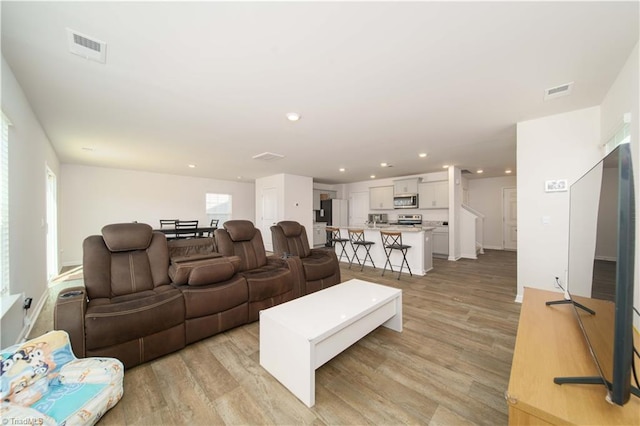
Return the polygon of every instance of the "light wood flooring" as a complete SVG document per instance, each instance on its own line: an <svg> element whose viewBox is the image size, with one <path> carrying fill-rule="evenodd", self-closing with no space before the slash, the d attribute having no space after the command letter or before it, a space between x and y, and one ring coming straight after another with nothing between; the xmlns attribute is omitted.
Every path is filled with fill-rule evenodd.
<svg viewBox="0 0 640 426"><path fill-rule="evenodd" d="M123 399L101 419L100 425L200 425L223 424L254 425L264 424L291 425L309 424L322 425L385 425L408 424L433 425L506 425L508 421L504 392L507 388L520 308L514 301L516 294L516 252L488 250L476 260L463 259L455 262L434 258L434 270L423 277L403 275L399 281L390 273L380 276L381 270L368 267L363 271L342 267L342 280L358 278L400 288L403 292L404 330L399 333L380 327L316 371L316 405L309 409L259 365L259 324L255 322L195 343L180 351L126 371ZM50 329L51 313L45 310L33 331Z"/></svg>

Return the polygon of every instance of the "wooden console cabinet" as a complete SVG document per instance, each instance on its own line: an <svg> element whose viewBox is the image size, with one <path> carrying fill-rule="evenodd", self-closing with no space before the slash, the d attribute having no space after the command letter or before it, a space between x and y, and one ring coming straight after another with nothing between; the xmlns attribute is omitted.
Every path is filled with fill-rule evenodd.
<svg viewBox="0 0 640 426"><path fill-rule="evenodd" d="M597 376L598 373L571 305L546 306L544 302L561 299L562 294L525 287L508 391L505 396L509 407L509 425L538 425L561 424L590 425L640 425L640 398L631 395L629 402L622 407L609 403L605 400L606 389L600 385L554 384L553 377ZM605 312L612 309L612 303L588 298L588 306L598 312ZM636 347L640 341L640 337L635 333ZM640 372L640 362L636 360L636 369Z"/></svg>

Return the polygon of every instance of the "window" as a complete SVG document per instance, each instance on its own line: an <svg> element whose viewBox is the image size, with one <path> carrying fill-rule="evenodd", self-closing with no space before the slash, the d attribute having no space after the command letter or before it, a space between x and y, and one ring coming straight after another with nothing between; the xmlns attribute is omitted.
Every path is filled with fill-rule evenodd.
<svg viewBox="0 0 640 426"><path fill-rule="evenodd" d="M8 216L9 208L9 201L8 168L9 164L8 151L8 128L11 123L3 113L0 113L1 117L1 126L0 165L0 295L5 296L9 291L9 221Z"/></svg>
<svg viewBox="0 0 640 426"><path fill-rule="evenodd" d="M605 156L609 153L613 151L617 146L621 144L630 142L630 114L625 114L623 124L619 126L617 130L613 136L606 142L604 146Z"/></svg>
<svg viewBox="0 0 640 426"><path fill-rule="evenodd" d="M215 219L219 220L218 225L219 227L226 221L231 219L232 209L232 196L228 194L206 193L206 213L209 221Z"/></svg>

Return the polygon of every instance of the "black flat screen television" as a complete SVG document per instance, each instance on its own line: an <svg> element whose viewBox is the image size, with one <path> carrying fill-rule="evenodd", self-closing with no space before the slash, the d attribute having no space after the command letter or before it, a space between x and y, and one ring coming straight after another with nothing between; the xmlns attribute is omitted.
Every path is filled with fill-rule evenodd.
<svg viewBox="0 0 640 426"><path fill-rule="evenodd" d="M630 145L626 143L617 147L570 187L569 258L565 296L573 306L579 323L598 371L598 377L558 377L554 379L555 383L601 384L606 386L606 401L619 405L625 404L633 394L639 397L637 374L634 367L634 336L633 323L635 240L636 219L634 185ZM599 305L599 309L589 310L590 299L602 299L610 302Z"/></svg>

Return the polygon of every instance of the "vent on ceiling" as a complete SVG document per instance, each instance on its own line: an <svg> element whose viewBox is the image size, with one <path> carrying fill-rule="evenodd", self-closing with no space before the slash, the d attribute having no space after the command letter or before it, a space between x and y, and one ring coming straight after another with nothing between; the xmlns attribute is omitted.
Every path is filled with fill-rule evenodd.
<svg viewBox="0 0 640 426"><path fill-rule="evenodd" d="M80 33L74 30L67 28L67 38L70 52L86 59L93 60L102 63L106 63L106 43L86 35Z"/></svg>
<svg viewBox="0 0 640 426"><path fill-rule="evenodd" d="M562 85L551 88L545 90L544 101L560 97L569 95L571 93L574 83L570 82Z"/></svg>
<svg viewBox="0 0 640 426"><path fill-rule="evenodd" d="M472 174L472 172L467 169L463 169L462 171L461 169L461 174Z"/></svg>
<svg viewBox="0 0 640 426"><path fill-rule="evenodd" d="M275 160L284 158L284 155L269 152L266 152L259 154L252 157L253 159L269 161L271 160Z"/></svg>

